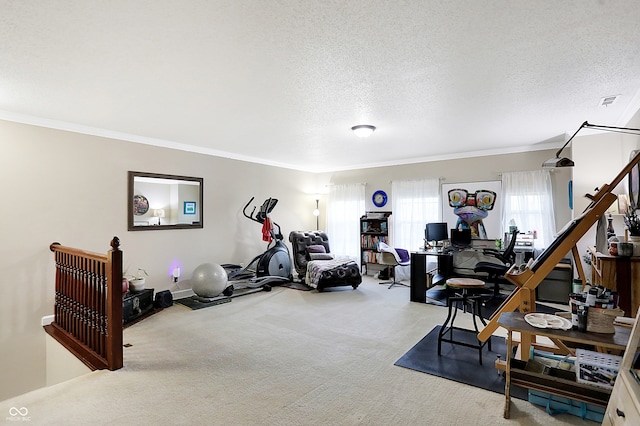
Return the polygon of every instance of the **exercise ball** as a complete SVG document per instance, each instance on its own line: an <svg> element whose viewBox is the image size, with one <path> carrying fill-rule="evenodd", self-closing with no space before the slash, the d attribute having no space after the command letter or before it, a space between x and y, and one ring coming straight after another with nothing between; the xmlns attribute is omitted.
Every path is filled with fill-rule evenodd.
<svg viewBox="0 0 640 426"><path fill-rule="evenodd" d="M220 265L209 263L204 263L195 268L192 277L192 289L195 294L201 297L208 298L212 298L221 294L227 286L228 278L225 269Z"/></svg>

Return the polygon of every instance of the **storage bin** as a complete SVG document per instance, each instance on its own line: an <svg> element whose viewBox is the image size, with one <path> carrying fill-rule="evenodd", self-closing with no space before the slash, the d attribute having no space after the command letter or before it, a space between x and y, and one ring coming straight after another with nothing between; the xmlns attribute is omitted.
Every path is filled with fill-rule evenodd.
<svg viewBox="0 0 640 426"><path fill-rule="evenodd" d="M531 403L545 407L548 414L555 415L565 413L580 417L583 419L588 419L600 423L604 420L605 408L553 395L543 392L532 390L528 390L528 399Z"/></svg>
<svg viewBox="0 0 640 426"><path fill-rule="evenodd" d="M607 354L581 349L576 349L576 378L578 382L608 389L612 389L620 368L620 364L622 360L621 356Z"/></svg>
<svg viewBox="0 0 640 426"><path fill-rule="evenodd" d="M590 332L610 334L615 334L615 329L613 324L616 317L624 315L624 311L618 308L612 309L606 309L591 307L589 306L587 320L587 331Z"/></svg>

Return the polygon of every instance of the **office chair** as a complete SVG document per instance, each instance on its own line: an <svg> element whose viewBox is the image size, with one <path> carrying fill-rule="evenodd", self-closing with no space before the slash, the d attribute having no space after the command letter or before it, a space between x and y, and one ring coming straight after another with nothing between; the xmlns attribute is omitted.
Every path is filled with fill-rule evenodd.
<svg viewBox="0 0 640 426"><path fill-rule="evenodd" d="M515 251L515 247L518 231L517 229L512 232L508 245L505 250L501 251L494 249L483 249L483 254L496 257L501 263L496 263L484 261L478 262L474 268L474 272L479 273L486 273L488 276L487 281L494 283L493 294L494 298L500 296L500 283L505 283L508 281L503 277L510 267L514 264L516 255Z"/></svg>
<svg viewBox="0 0 640 426"><path fill-rule="evenodd" d="M388 288L390 289L396 285L403 285L408 287L411 285L396 281L396 275L395 268L398 266L406 266L410 265L410 258L407 250L401 249L395 249L380 241L378 244L378 250L382 255L379 261L380 264L387 265L387 269L389 272L389 276L392 277L392 281L387 281L379 283L382 285L390 284Z"/></svg>

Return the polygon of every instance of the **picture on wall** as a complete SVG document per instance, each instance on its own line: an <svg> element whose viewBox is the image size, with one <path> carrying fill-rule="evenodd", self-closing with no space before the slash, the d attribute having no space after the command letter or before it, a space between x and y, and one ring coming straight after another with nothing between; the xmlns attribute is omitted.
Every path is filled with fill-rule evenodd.
<svg viewBox="0 0 640 426"><path fill-rule="evenodd" d="M194 201L188 201L184 202L184 214L187 215L195 215L196 213L196 202Z"/></svg>
<svg viewBox="0 0 640 426"><path fill-rule="evenodd" d="M466 182L441 185L442 203L442 216L443 222L447 222L449 229L470 229L473 239L495 239L502 238L501 219L501 181L485 181L483 182Z"/></svg>
<svg viewBox="0 0 640 426"><path fill-rule="evenodd" d="M134 195L133 200L133 214L136 215L140 216L146 214L149 209L149 203L146 197L142 195Z"/></svg>

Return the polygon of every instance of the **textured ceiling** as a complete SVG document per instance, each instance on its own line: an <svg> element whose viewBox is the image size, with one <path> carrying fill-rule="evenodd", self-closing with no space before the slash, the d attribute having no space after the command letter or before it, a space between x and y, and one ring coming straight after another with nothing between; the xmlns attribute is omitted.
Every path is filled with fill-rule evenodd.
<svg viewBox="0 0 640 426"><path fill-rule="evenodd" d="M435 1L229 0L210 1L126 0L109 1L71 0L26 1L0 0L0 118L310 171L327 171L556 147L584 121L608 125L624 125L640 107L640 3L636 0ZM355 124L373 124L379 128L369 139L359 139L349 130ZM610 107L597 107L601 97L620 95Z"/></svg>

